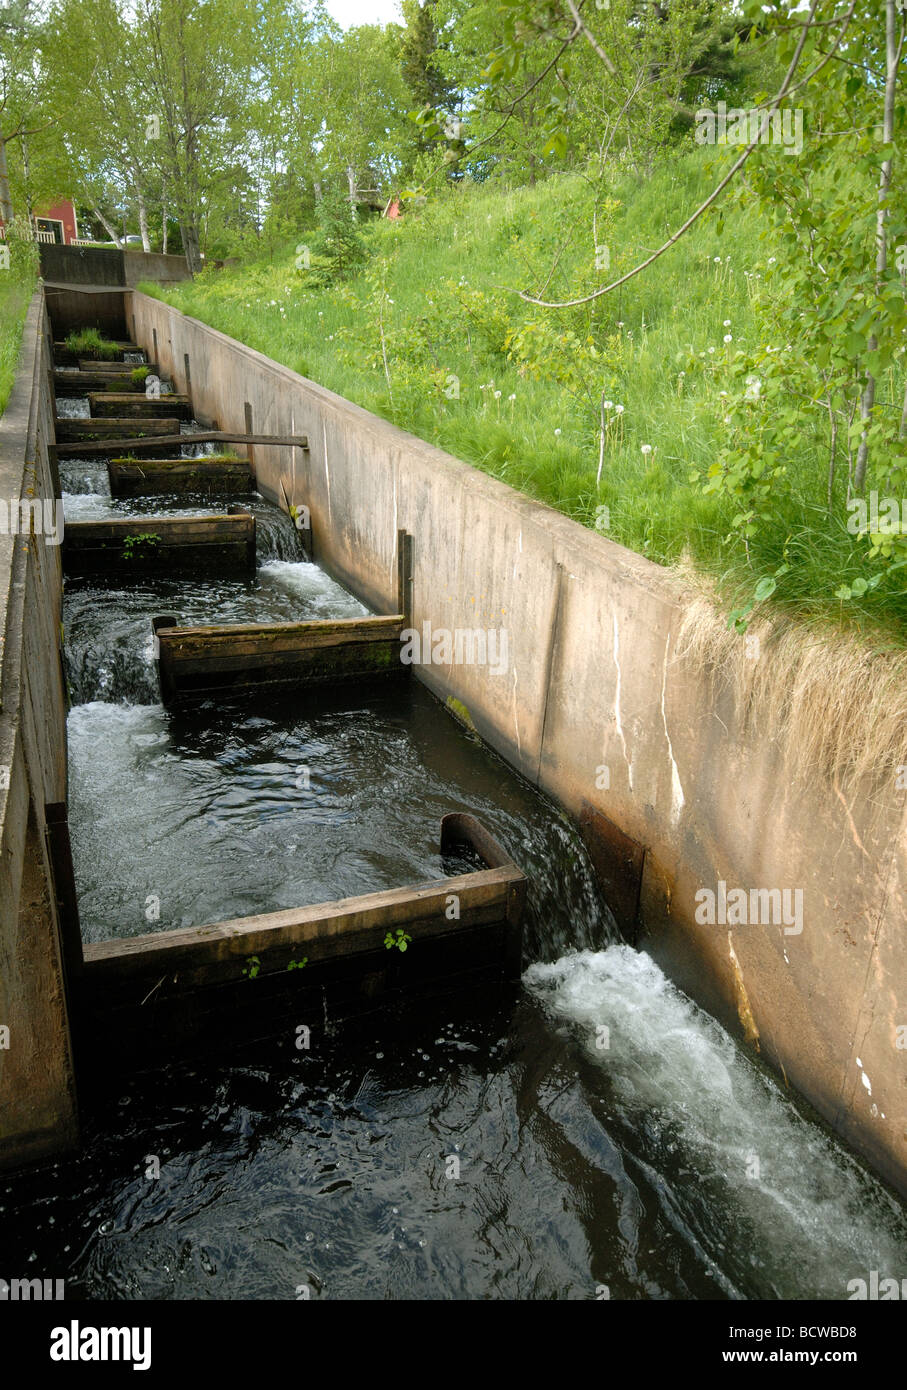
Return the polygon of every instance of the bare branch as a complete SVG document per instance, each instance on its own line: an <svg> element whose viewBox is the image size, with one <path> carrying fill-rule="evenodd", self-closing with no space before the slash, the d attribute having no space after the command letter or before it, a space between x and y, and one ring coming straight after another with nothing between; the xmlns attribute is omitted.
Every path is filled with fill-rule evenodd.
<svg viewBox="0 0 907 1390"><path fill-rule="evenodd" d="M711 193L678 230L660 247L642 262L614 282L587 295L566 301L546 301L522 291L516 291L524 301L541 307L560 308L575 307L604 296L639 274L673 246L713 204L743 166L759 142L758 134ZM791 84L810 30L819 0L811 0L810 9L800 35L796 49L780 89L767 107L756 107L769 115L777 110L785 96L792 90ZM842 22L843 26L835 48L840 44L855 9L857 0L853 0ZM828 60L827 58L804 80L810 80Z"/></svg>

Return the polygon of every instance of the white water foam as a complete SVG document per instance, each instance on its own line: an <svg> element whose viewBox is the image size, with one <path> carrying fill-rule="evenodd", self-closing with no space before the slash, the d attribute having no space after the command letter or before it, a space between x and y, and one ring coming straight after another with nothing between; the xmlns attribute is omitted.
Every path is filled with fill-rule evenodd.
<svg viewBox="0 0 907 1390"><path fill-rule="evenodd" d="M667 1182L666 1205L678 1224L691 1231L716 1262L726 1267L729 1257L763 1275L768 1296L848 1298L848 1281L868 1277L871 1269L899 1279L907 1275L907 1219L893 1196L819 1125L803 1116L769 1073L753 1061L719 1024L674 987L650 957L622 944L600 951L581 951L528 967L523 982L550 1015L573 1026L587 1054L604 1070L619 1116L635 1133L629 1146L661 1185Z"/></svg>
<svg viewBox="0 0 907 1390"><path fill-rule="evenodd" d="M332 578L315 563L274 560L267 560L259 566L258 577L264 585L273 584L288 591L305 605L305 619L330 618L338 619L370 616L370 610Z"/></svg>

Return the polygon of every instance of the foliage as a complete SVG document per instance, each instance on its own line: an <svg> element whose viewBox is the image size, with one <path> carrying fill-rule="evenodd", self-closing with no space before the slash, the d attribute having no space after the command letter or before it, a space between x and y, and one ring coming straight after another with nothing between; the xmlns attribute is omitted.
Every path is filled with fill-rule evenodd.
<svg viewBox="0 0 907 1390"><path fill-rule="evenodd" d="M65 340L66 348L72 353L84 359L115 360L121 358L122 350L116 342L107 339L95 328L85 328L70 333Z"/></svg>
<svg viewBox="0 0 907 1390"><path fill-rule="evenodd" d="M3 250L9 251L9 265L7 269L0 268L0 415L5 409L14 380L20 350L23 328L30 300L35 288L38 271L37 249L31 238L24 235L20 225L14 224L8 231L6 242L0 242L0 258L4 259Z"/></svg>
<svg viewBox="0 0 907 1390"><path fill-rule="evenodd" d="M123 543L123 559L131 560L153 549L161 540L161 535L154 533L141 533L125 537Z"/></svg>
<svg viewBox="0 0 907 1390"><path fill-rule="evenodd" d="M337 190L330 190L323 196L316 209L317 230L315 240L315 254L320 255L329 280L342 280L365 259L365 247L357 222L355 212L347 198Z"/></svg>
<svg viewBox="0 0 907 1390"><path fill-rule="evenodd" d="M755 218L751 200L727 205L722 232L712 219L614 297L581 310L546 313L509 292L557 254L560 210L567 206L578 225L591 229L597 193L581 175L566 175L523 189L500 183L450 188L397 225L377 224L361 230L369 255L365 268L342 283L308 289L294 269L295 245L271 262L253 262L155 294L597 530L607 507L607 536L664 564L694 563L725 587L729 611L749 603L760 580L788 564L768 602L784 601L803 613L840 615L839 586L872 576L867 545L847 531L842 491L832 527L827 514L827 446L818 412L811 412L799 444L785 443L786 480L775 492L776 515L744 543L733 519L746 508L728 490L701 487L733 435L743 448L758 403L747 398L747 376L758 376L760 394L774 390L767 373L785 373L804 360L797 335L784 337L767 310L782 247L776 228ZM704 196L730 157L723 150L691 150L662 161L641 189L631 171L613 184L612 265L629 264ZM897 573L847 602L854 618L907 625L907 598ZM590 235L566 241L552 284L594 280ZM902 354L880 385L880 399L900 400L905 386ZM556 342L569 331L597 353L571 363Z"/></svg>

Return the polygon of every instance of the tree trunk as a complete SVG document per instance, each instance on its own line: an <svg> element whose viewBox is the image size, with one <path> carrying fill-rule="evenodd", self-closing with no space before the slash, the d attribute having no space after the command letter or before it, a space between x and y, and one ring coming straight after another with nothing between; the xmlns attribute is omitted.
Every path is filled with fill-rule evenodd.
<svg viewBox="0 0 907 1390"><path fill-rule="evenodd" d="M168 254L168 211L166 197L162 201L162 254Z"/></svg>
<svg viewBox="0 0 907 1390"><path fill-rule="evenodd" d="M316 205L322 201L323 194L322 191L322 185L320 180L314 180L314 196Z"/></svg>
<svg viewBox="0 0 907 1390"><path fill-rule="evenodd" d="M355 171L352 166L348 166L347 172L349 189L349 198L351 209L351 217L355 222L356 218L357 203L356 200L357 184Z"/></svg>
<svg viewBox="0 0 907 1390"><path fill-rule="evenodd" d="M886 77L883 130L883 141L889 145L893 139L893 133L899 49L897 16L895 10L895 0L886 0ZM887 199L891 182L892 162L890 156L882 164L880 175L876 229L877 254L876 259L876 286L877 292L887 267L887 238L886 233L887 211L883 205ZM854 489L859 494L863 494L869 453L868 432L875 401L875 379L869 372L861 403L861 417L864 428L860 440L854 477ZM875 335L871 335L867 343L868 352L874 352L878 345Z"/></svg>
<svg viewBox="0 0 907 1390"><path fill-rule="evenodd" d="M30 189L30 165L27 139L24 132L21 138L21 146L23 166L23 173L24 191L26 207L26 214L30 224L32 220L33 207Z"/></svg>
<svg viewBox="0 0 907 1390"><path fill-rule="evenodd" d="M108 237L115 243L117 247L121 247L121 240L118 234L97 206L96 205L91 208L95 216L107 233Z"/></svg>
<svg viewBox="0 0 907 1390"><path fill-rule="evenodd" d="M181 237L189 271L193 275L199 272L202 268L198 230L196 226L185 223L181 221L180 226Z"/></svg>
<svg viewBox="0 0 907 1390"><path fill-rule="evenodd" d="M147 209L143 195L138 191L136 195L137 201L139 228L141 233L143 250L146 254L151 252L151 245L148 226Z"/></svg>
<svg viewBox="0 0 907 1390"><path fill-rule="evenodd" d="M0 219L5 225L9 225L13 219L13 208L11 200L5 139L0 138Z"/></svg>

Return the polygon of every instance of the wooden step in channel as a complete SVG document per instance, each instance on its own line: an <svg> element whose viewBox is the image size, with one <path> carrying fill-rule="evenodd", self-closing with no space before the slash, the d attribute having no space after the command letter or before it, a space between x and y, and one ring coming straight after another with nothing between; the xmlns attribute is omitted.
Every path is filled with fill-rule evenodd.
<svg viewBox="0 0 907 1390"><path fill-rule="evenodd" d="M111 392L91 392L88 396L91 417L95 419L115 418L121 420L139 418L188 420L192 418L192 405L190 396L175 393L163 394L159 397L151 397L143 393Z"/></svg>
<svg viewBox="0 0 907 1390"><path fill-rule="evenodd" d="M524 874L487 830L471 815L456 812L442 820L441 853L468 854L477 870L410 886L216 923L85 945L79 1009L86 1043L112 1066L127 1066L259 1037L286 1035L296 1043L300 1027L359 1016L391 1003L491 984L517 983L521 967L521 929L527 886ZM409 938L404 952L395 945L399 931Z"/></svg>
<svg viewBox="0 0 907 1390"><path fill-rule="evenodd" d="M331 683L408 674L411 668L401 662L401 636L406 624L402 614L385 616L290 623L213 625L181 627L173 615L161 615L152 620L155 656L158 667L162 700L166 706L183 699L231 691Z"/></svg>
<svg viewBox="0 0 907 1390"><path fill-rule="evenodd" d="M128 576L180 572L213 574L254 572L256 559L255 517L238 507L235 512L223 515L191 517L155 516L66 523L61 554L66 575L107 575Z"/></svg>
<svg viewBox="0 0 907 1390"><path fill-rule="evenodd" d="M193 493L211 496L230 496L243 495L254 491L255 479L252 468L247 460L208 459L188 458L133 460L122 458L113 458L108 461L108 475L112 497L130 497Z"/></svg>

